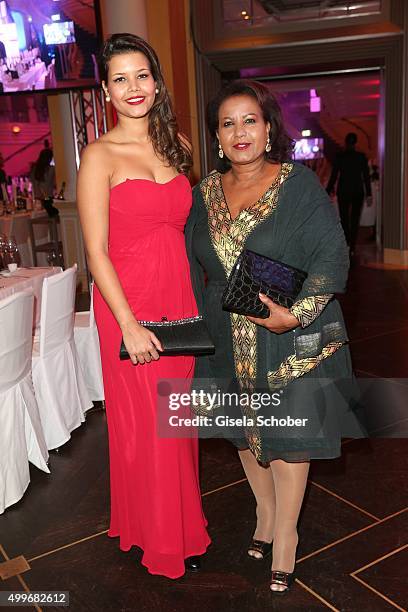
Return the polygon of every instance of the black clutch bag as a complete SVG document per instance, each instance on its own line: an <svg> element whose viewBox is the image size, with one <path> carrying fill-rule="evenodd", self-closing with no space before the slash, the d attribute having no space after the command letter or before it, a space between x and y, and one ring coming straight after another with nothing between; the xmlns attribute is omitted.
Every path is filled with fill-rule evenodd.
<svg viewBox="0 0 408 612"><path fill-rule="evenodd" d="M195 316L190 318L168 321L164 316L160 322L148 321L139 321L139 323L154 333L161 343L164 350L158 353L162 356L180 356L184 355L199 356L213 354L215 351L215 347L211 339L204 321L201 316ZM119 356L122 361L130 358L122 338Z"/></svg>
<svg viewBox="0 0 408 612"><path fill-rule="evenodd" d="M258 294L263 293L276 303L287 308L293 305L307 276L306 272L259 254L248 249L244 249L237 259L231 271L222 299L222 309L240 314L264 318L269 317L269 309L260 299Z"/></svg>

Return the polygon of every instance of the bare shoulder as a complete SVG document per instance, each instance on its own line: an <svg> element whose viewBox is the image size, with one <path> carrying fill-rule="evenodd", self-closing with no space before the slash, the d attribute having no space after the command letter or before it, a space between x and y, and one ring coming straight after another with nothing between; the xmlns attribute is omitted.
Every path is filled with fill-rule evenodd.
<svg viewBox="0 0 408 612"><path fill-rule="evenodd" d="M93 183L98 182L100 186L104 186L109 185L112 171L112 143L107 139L101 138L87 145L82 152L80 161L79 178L80 182L92 180Z"/></svg>
<svg viewBox="0 0 408 612"><path fill-rule="evenodd" d="M101 138L93 142L88 144L84 149L81 154L81 166L84 164L98 164L102 162L109 157L109 152L110 146L108 140L104 140L102 136Z"/></svg>
<svg viewBox="0 0 408 612"><path fill-rule="evenodd" d="M101 139L87 145L82 152L81 157L77 185L77 193L79 201L94 202L95 198L100 202L105 200L109 191L112 169L112 156L109 143Z"/></svg>

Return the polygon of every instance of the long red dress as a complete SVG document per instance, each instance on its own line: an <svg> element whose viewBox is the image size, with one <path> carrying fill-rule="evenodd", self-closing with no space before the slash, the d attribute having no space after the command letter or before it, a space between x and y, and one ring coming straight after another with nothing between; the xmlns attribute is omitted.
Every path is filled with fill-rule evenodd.
<svg viewBox="0 0 408 612"><path fill-rule="evenodd" d="M202 509L198 473L198 438L159 438L156 432L157 380L167 378L191 380L195 360L191 357L163 357L148 364L134 366L130 361L121 362L118 356L122 332L109 308L96 287L94 294L94 305L100 340L109 440L111 495L111 519L109 536L120 536L120 549L127 551L135 544L144 551L142 562L150 573L176 578L184 574L184 558L203 554L210 542ZM109 254L129 303L138 320L160 320L164 315L170 320L196 315L197 311L191 285L183 231L191 205L191 189L187 177L180 175L163 185L142 179L129 179L110 190Z"/></svg>

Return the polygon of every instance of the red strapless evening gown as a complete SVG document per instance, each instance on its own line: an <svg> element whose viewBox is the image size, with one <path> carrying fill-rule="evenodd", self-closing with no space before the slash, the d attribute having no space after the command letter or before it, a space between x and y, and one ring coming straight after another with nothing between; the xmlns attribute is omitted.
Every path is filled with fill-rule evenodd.
<svg viewBox="0 0 408 612"><path fill-rule="evenodd" d="M111 493L111 519L109 536L120 536L120 548L128 551L134 544L143 550L142 562L151 573L178 579L184 572L184 558L203 554L210 542L202 509L198 472L198 439L160 439L156 433L157 381L164 378L192 379L194 360L190 357L163 357L148 364L133 366L130 361L121 362L118 357L121 338L120 328L97 288L95 288L94 305L100 339L109 439ZM164 185L141 179L128 180L112 188L110 198L109 254L129 303L138 320L160 320L162 316L172 319L194 316L197 312L191 285L183 231L191 206L191 190L187 177L180 175Z"/></svg>

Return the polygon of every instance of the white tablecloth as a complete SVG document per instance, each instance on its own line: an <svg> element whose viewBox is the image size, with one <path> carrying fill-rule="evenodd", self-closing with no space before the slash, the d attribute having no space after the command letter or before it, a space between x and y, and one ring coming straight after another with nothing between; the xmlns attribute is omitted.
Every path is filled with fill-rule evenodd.
<svg viewBox="0 0 408 612"><path fill-rule="evenodd" d="M42 268L38 267L29 269L25 268L20 268L10 276L6 277L0 274L0 300L5 298L17 292L32 288L34 295L34 322L33 320L34 330L38 331L40 319L41 305L42 284L44 278L52 275L61 272L61 267L52 267Z"/></svg>
<svg viewBox="0 0 408 612"><path fill-rule="evenodd" d="M21 257L21 266L33 266L31 246L29 235L29 218L46 217L47 213L43 210L38 211L25 212L9 215L4 215L0 217L0 233L4 234L8 237L15 236L17 244ZM48 227L45 225L39 225L34 228L37 243L47 242L48 238ZM37 257L39 265L47 265L47 253L38 253Z"/></svg>
<svg viewBox="0 0 408 612"><path fill-rule="evenodd" d="M47 68L44 62L38 62L33 66L26 72L21 75L18 79L14 79L9 82L3 82L4 92L12 92L26 90L32 90L33 88L41 79L47 73Z"/></svg>

